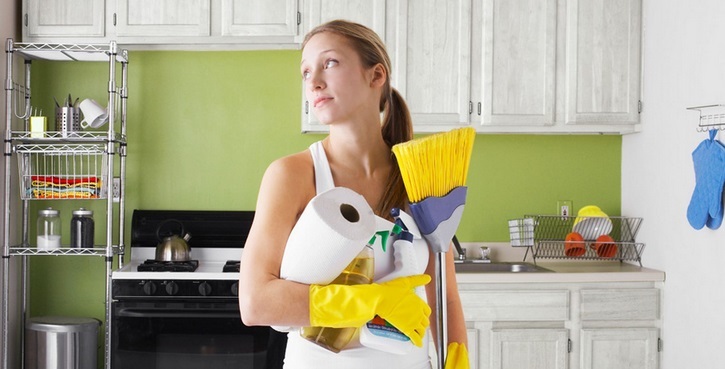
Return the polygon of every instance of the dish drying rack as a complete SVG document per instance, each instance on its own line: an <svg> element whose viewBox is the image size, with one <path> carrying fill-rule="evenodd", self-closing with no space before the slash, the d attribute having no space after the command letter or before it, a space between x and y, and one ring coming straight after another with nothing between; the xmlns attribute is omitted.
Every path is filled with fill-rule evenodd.
<svg viewBox="0 0 725 369"><path fill-rule="evenodd" d="M685 108L688 110L694 110L698 111L700 115L697 130L703 132L714 129L725 130L725 104L714 104L710 105L697 106Z"/></svg>
<svg viewBox="0 0 725 369"><path fill-rule="evenodd" d="M645 245L636 242L635 238L641 224L642 218L609 216L612 225L611 230L608 234L614 240L617 247L616 255L609 257L600 257L592 247L596 240L585 240L585 253L580 256L566 256L565 251L565 238L572 231L578 218L583 224L598 224L594 222L583 223L588 218L597 218L595 217L585 217L550 215L525 215L524 218L509 220L510 243L512 247L527 247L524 261L530 250L535 265L537 259L603 260L635 261L642 267L641 258ZM588 233L594 230L578 229L582 233Z"/></svg>

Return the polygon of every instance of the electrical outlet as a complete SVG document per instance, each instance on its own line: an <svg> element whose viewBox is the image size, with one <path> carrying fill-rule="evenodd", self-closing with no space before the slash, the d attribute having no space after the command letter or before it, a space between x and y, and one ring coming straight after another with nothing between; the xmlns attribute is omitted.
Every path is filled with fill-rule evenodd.
<svg viewBox="0 0 725 369"><path fill-rule="evenodd" d="M571 216L572 206L572 201L570 200L560 200L558 201L557 202L557 211L560 216L565 217Z"/></svg>
<svg viewBox="0 0 725 369"><path fill-rule="evenodd" d="M121 193L121 187L120 178L118 177L114 177L112 183L112 198L114 202L118 202L120 201Z"/></svg>

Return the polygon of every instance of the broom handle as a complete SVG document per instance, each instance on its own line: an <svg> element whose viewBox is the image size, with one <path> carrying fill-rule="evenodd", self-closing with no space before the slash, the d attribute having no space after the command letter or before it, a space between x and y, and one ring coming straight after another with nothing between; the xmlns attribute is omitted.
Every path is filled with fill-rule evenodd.
<svg viewBox="0 0 725 369"><path fill-rule="evenodd" d="M447 318L446 295L446 253L440 251L436 253L435 267L436 279L436 307L437 315L436 319L437 327L437 347L438 369L444 369L445 365L445 360L447 356L447 348L446 344L447 340Z"/></svg>

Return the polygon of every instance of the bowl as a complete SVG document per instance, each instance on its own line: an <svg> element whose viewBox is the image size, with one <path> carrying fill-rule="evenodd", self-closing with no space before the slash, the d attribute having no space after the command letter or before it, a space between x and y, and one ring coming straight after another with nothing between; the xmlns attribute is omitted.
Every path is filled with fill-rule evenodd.
<svg viewBox="0 0 725 369"><path fill-rule="evenodd" d="M586 241L595 241L599 236L609 234L612 230L612 223L607 214L605 213L597 206L589 205L580 209L574 222L573 228L573 232L579 233Z"/></svg>

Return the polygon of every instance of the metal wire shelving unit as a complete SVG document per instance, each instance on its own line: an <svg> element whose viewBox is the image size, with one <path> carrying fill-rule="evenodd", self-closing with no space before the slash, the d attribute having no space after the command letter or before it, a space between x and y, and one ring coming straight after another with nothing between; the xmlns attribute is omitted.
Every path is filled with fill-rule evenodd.
<svg viewBox="0 0 725 369"><path fill-rule="evenodd" d="M608 218L594 217L582 217L551 215L526 215L520 219L513 219L509 221L510 242L512 247L527 247L524 261L530 251L535 264L538 259L600 260L635 261L642 267L641 258L646 244L636 242L636 236L643 218L609 216ZM583 253L577 256L567 255L566 248L568 235L574 231L583 235L583 241L579 242L584 248ZM597 239L603 235L611 237L607 243L616 251L606 255L598 254L594 249L598 242ZM578 222L580 226L575 227Z"/></svg>
<svg viewBox="0 0 725 369"><path fill-rule="evenodd" d="M114 259L121 265L124 252L126 147L126 110L128 78L128 51L118 48L115 42L97 45L16 43L8 38L6 45L7 64L5 90L6 111L4 137L5 170L2 254L3 271L2 280L2 351L0 355L0 369L8 369L9 275L9 264L11 257L21 257L20 289L22 293L22 328L29 317L27 286L29 272L29 257L46 255L57 256L94 256L104 258L105 264L104 368L110 369L111 323L111 276ZM105 130L64 132L48 131L40 133L30 131L31 99L30 73L33 60L107 63L108 124ZM81 199L105 202L105 217L97 217L97 221L105 221L105 241L91 248L72 248L66 245L56 249L39 249L33 246L29 234L30 213L29 201L72 201ZM20 213L11 214L12 184L19 185ZM120 178L120 195L116 198L109 195L114 176ZM24 62L24 73L14 71L14 57L20 57ZM11 245L11 235L16 233L20 227L18 244ZM18 178L14 179L11 166L16 157ZM10 217L20 218L19 226L11 226Z"/></svg>

